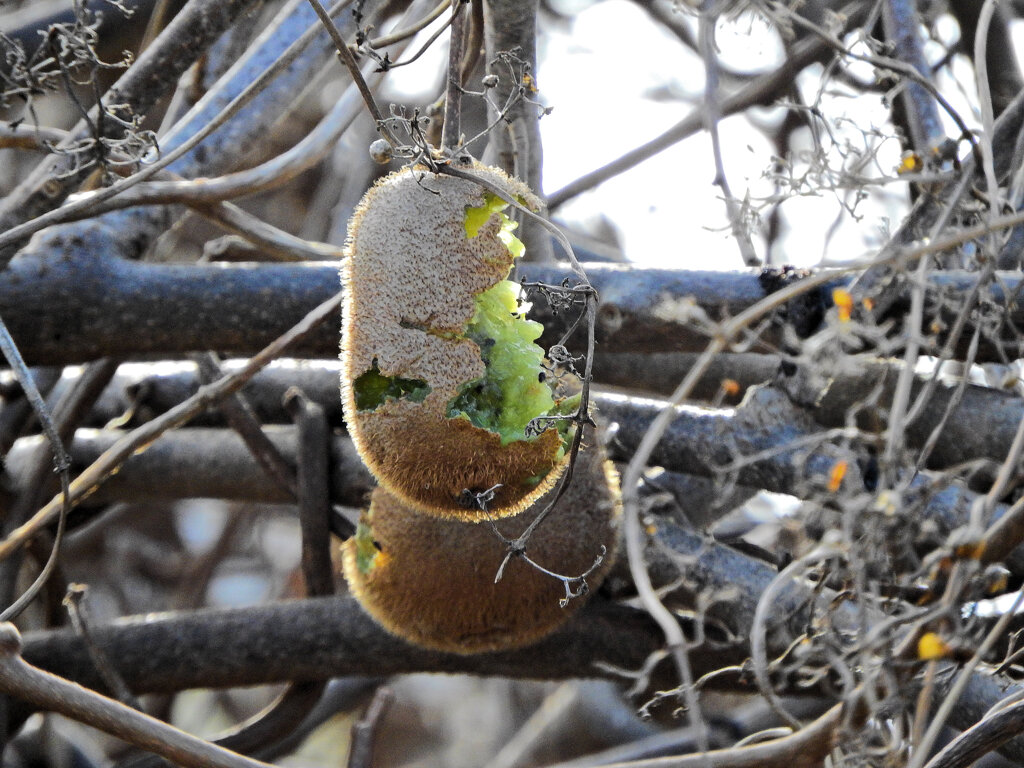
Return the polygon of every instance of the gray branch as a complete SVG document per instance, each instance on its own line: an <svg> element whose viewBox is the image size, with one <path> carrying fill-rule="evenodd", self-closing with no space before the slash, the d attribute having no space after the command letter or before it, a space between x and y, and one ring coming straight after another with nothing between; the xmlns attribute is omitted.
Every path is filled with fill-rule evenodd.
<svg viewBox="0 0 1024 768"><path fill-rule="evenodd" d="M171 692L197 687L230 687L289 681L311 681L364 674L385 675L416 672L465 673L539 679L590 677L622 678L612 669L637 670L661 642L651 622L642 611L596 600L563 629L541 642L523 650L465 656L428 651L410 645L379 628L350 596L280 602L240 609L209 610L130 617L93 630L93 638L136 692ZM28 632L24 637L24 658L30 663L87 686L104 690L81 640L70 631ZM698 666L708 672L720 663L714 654L705 655Z"/></svg>
<svg viewBox="0 0 1024 768"><path fill-rule="evenodd" d="M998 117L1024 88L1024 80L1014 52L1010 29L1015 20L1013 11L1005 6L997 8L988 32L988 40L986 48L987 68L994 113ZM981 5L971 0L951 0L948 7L961 28L961 42L959 46L965 56L973 57L973 43L976 36Z"/></svg>
<svg viewBox="0 0 1024 768"><path fill-rule="evenodd" d="M836 462L844 458L855 468L859 455L823 432L819 424L776 389L751 390L740 409L681 408L652 455L652 463L672 472L709 478L722 483L723 493L734 485L811 498L825 486ZM226 429L190 429L171 431L144 452L133 456L88 499L90 504L129 500L211 497L278 502L290 501L289 495L262 470L237 434ZM948 532L964 524L976 494L962 485L935 475L921 472L903 493L904 513L933 521L941 532ZM617 425L608 450L613 458L627 462L664 403L598 392L594 402L601 420ZM361 506L373 483L347 438L335 437L331 446L332 498L337 504ZM93 462L125 433L117 430L80 430L70 445L74 471ZM309 397L323 397L324 410L335 421L340 415L333 371L325 368L317 375L302 375L292 370L292 383L310 382ZM282 415L280 405L274 413L273 395L289 378L283 369L254 384L250 398L259 413L273 420ZM19 439L8 457L7 468L16 487L24 482L24 467L41 437ZM293 428L265 427L266 435L286 458L295 463L296 443ZM177 398L187 396L192 387L179 373L156 399L164 408ZM1014 573L1024 573L1024 549L1018 547L1005 562ZM697 520L708 518L708 510L683 510ZM145 409L154 405L143 398L135 404ZM162 377L153 377L148 386L152 390ZM996 519L1006 511L1004 506L996 507ZM106 395L107 408L116 395Z"/></svg>
<svg viewBox="0 0 1024 768"><path fill-rule="evenodd" d="M531 647L515 651L462 656L417 649L383 631L366 616L351 597L298 600L239 609L223 609L129 617L92 631L95 641L137 692L171 692L193 687L222 687L367 674L384 675L417 672L465 673L539 679L602 677L626 681L660 647L662 638L646 613L597 598L564 628ZM732 599L714 604L707 615L737 631L731 643L710 643L689 652L696 676L742 661L749 653L745 632L750 627L758 599L777 574L769 566L671 525L662 525L652 555L652 574L676 579L678 563L685 563L686 591L728 593ZM90 687L104 687L81 639L68 630L26 633L23 654L27 662ZM1017 690L1004 676L976 673L955 714L955 726L968 728L999 700ZM775 632L775 651L784 647L788 633L802 631L811 590L799 580L777 592L771 611L776 629L788 628L788 632ZM737 691L748 690L750 685L735 675L719 675L708 687ZM1005 743L1002 752L1016 761L1024 758L1022 738ZM16 707L10 715L22 719L29 711ZM837 614L853 610L840 604Z"/></svg>
<svg viewBox="0 0 1024 768"><path fill-rule="evenodd" d="M894 57L910 65L926 80L931 80L931 73L919 34L920 21L916 9L916 3L911 0L888 0L883 4L882 15L886 36L894 48ZM904 84L903 99L912 148L923 155L939 145L945 136L934 97L920 83L909 80Z"/></svg>
<svg viewBox="0 0 1024 768"><path fill-rule="evenodd" d="M237 357L251 355L296 323L305 313L340 290L335 263L176 265L149 264L107 257L109 240L107 232L86 228L78 234L55 241L56 253L20 256L10 264L0 285L0 312L28 364L72 364L109 356L131 359L150 356L175 357L209 349ZM586 270L602 301L598 315L597 338L601 350L637 352L704 351L713 329L701 330L694 319L702 312L713 322L737 315L767 295L755 273L650 269L590 263ZM1024 285L1020 273L1007 272L985 289L985 301L1006 313L1001 337L985 332L978 361L1024 356L1015 328L1024 327L1024 307L1014 299ZM950 324L977 275L951 271L930 275L930 307L925 324L938 320ZM541 344L555 344L576 319L574 312L554 316L543 300L537 300L531 316L547 327ZM338 352L337 329L324 326L297 351L304 356L334 359ZM521 267L524 279L558 285L572 272L563 265L527 265ZM782 324L762 329L753 348L775 350L782 342ZM817 291L811 303L828 302L831 287L847 284L839 278ZM579 333L569 346L583 344Z"/></svg>
<svg viewBox="0 0 1024 768"><path fill-rule="evenodd" d="M228 429L187 428L168 432L145 451L131 457L120 471L104 483L85 502L90 505L121 501L146 502L193 498L218 498L251 502L294 503L294 497L260 467L238 434ZM348 506L361 506L375 485L348 438L335 436L330 445L331 501ZM70 446L74 471L79 471L93 462L126 433L120 430L79 430ZM17 487L22 488L30 453L42 442L36 436L18 440L7 457L6 468ZM295 465L298 441L294 427L264 427L264 433L289 464Z"/></svg>
<svg viewBox="0 0 1024 768"><path fill-rule="evenodd" d="M596 598L562 629L542 641L522 650L461 656L416 648L380 629L349 596L288 601L240 609L218 609L129 617L92 630L92 637L135 692L170 692L195 687L222 687L367 674L384 675L417 672L466 673L540 679L599 677L630 682L628 674L638 671L663 640L646 612ZM759 595L776 574L773 568L705 538L666 524L663 548L651 545L652 566L665 584L679 575L668 552L686 557L688 585L717 589L730 584L742 586L740 598L714 608L715 618L735 627L748 627ZM29 663L102 691L103 685L80 638L69 630L30 632L24 636L24 657ZM696 674L703 674L742 660L747 652L742 639L735 644L714 643L690 652ZM792 617L793 626L799 625L806 590L800 585L781 591L777 599L780 616ZM749 690L749 684L734 675L719 681L715 687L731 690Z"/></svg>

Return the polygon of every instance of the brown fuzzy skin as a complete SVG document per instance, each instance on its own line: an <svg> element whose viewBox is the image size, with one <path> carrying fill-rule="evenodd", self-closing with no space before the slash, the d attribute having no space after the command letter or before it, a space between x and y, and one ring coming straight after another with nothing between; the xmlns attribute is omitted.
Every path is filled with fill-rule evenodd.
<svg viewBox="0 0 1024 768"><path fill-rule="evenodd" d="M514 260L498 237L500 217L493 214L474 239L466 238L465 210L484 204L484 189L470 181L417 169L399 171L381 180L364 196L352 219L341 279L346 290L342 330L342 397L347 423L358 451L377 480L405 503L429 514L466 521L516 515L556 483L565 463L557 457L562 442L554 430L502 446L498 434L474 426L464 418L447 419L447 408L465 383L482 377L485 369L478 345L463 336L475 310L475 296L505 279ZM431 392L419 403L404 398L388 399L374 410L357 410L353 383L376 363L382 376L425 381ZM541 203L523 184L496 169L476 164L471 171L534 209ZM500 485L486 512L465 503L463 491L481 492Z"/></svg>
<svg viewBox="0 0 1024 768"><path fill-rule="evenodd" d="M411 511L382 488L377 488L362 522L369 525L380 550L367 574L358 569L354 536L343 544L343 568L350 588L366 611L387 630L415 644L432 649L463 654L509 649L526 645L553 631L583 605L585 597L573 598L564 609L559 605L566 592L561 582L516 557L507 564L501 582L493 581L507 550L488 525L444 520ZM592 566L603 545L607 549L601 565L586 578L591 591L599 585L614 560L621 507L617 473L600 448L594 447L580 453L569 489L528 541L527 554L546 569L569 576L580 575ZM505 537L514 538L524 530L553 494L553 490L524 513L495 523Z"/></svg>

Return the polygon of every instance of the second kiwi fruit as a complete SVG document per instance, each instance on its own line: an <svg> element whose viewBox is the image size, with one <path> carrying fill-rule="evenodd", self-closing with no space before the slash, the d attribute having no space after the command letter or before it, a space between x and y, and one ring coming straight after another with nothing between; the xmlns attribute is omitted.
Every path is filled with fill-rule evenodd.
<svg viewBox="0 0 1024 768"><path fill-rule="evenodd" d="M466 654L520 647L536 640L563 624L586 600L581 596L562 604L565 591L562 582L515 556L509 561L499 582L494 580L507 548L488 523L462 523L419 513L379 486L354 535L342 545L343 567L350 588L365 609L387 630L417 645L437 650ZM590 570L604 546L603 560L586 579L591 587L600 583L615 557L621 506L617 473L599 445L593 445L580 450L567 491L531 536L526 552L539 565L570 577ZM519 536L556 493L551 490L523 513L494 522L498 530L509 540Z"/></svg>

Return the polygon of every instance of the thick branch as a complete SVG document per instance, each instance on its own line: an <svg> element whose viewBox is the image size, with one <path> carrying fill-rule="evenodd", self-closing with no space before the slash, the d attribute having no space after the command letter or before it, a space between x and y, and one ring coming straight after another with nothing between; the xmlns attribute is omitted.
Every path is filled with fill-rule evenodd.
<svg viewBox="0 0 1024 768"><path fill-rule="evenodd" d="M989 388L968 384L961 403L946 424L929 466L939 470L982 458L1002 461L1009 452L1019 422L1024 418L1024 407L1018 397ZM808 393L802 401L813 401L803 417L785 418L773 444L771 434L763 433L764 443L749 446L748 453L780 447L795 436L794 429L799 422L806 425L800 436L811 437L817 429L806 416L827 427L844 427L851 409L870 400L883 410L887 408L897 372L893 366L878 362L845 371L844 375L828 382L826 391ZM131 406L140 420L167 411L198 391L198 381L193 368L160 374L145 366L124 366L98 403L89 425L99 426L119 417ZM297 366L293 363L275 364L258 374L244 391L260 419L266 423L286 423L287 417L280 400L289 387L297 384L324 408L331 423L340 427L343 423L338 390L339 363ZM691 474L708 474L707 464L693 458L722 448L719 436L739 431L725 426L734 417L727 411L695 408L681 410L668 440L675 440L680 450L669 450L666 467ZM602 418L620 421L619 458L626 458L659 406L658 402L599 393L596 402ZM939 383L917 419L908 426L908 444L919 447L942 420L955 388ZM73 450L82 452L82 460L105 444L102 434L80 433ZM631 377L646 381L652 376L643 359L631 359ZM198 425L220 425L224 422L209 412L191 423ZM768 379L777 363L769 360L764 364L750 365ZM673 368L674 385L690 367L683 361ZM797 406L788 403L782 413L800 414ZM10 461L17 466L22 448L13 451ZM915 392L926 385L924 377L914 381ZM160 488L155 475L145 480ZM719 375L728 375L727 358ZM235 454L224 444L225 457ZM201 474L188 476L197 483ZM757 383L753 375L745 384ZM663 359L654 361L656 366L664 365ZM343 456L336 444L336 458Z"/></svg>
<svg viewBox="0 0 1024 768"><path fill-rule="evenodd" d="M1009 450L1018 424L1024 417L1024 405L1018 397L995 389L968 383L960 404L947 421L927 466L939 470L981 458L1003 461ZM861 404L873 402L876 410L887 411L899 369L895 364L871 361L844 369L842 376L818 382L820 388L799 393L799 400L818 423L828 427L843 427L851 413L860 409L864 430L872 428ZM97 405L88 426L102 426L132 408L137 409L132 425L170 408L196 392L199 383L192 367L170 372L134 365L122 368ZM259 373L244 391L264 423L285 423L287 419L280 400L291 385L300 386L325 408L330 422L336 426L344 424L337 393L341 365L333 360L312 365L290 362L271 366ZM633 393L669 394L693 366L696 355L685 353L598 353L594 368L596 383L629 387ZM723 381L734 380L741 390L724 403L733 406L750 386L772 380L779 374L780 360L777 356L749 354L719 355L706 375L694 399L707 402L723 394ZM921 447L936 427L940 425L956 389L953 384L938 383L916 419L907 426L907 441L911 447ZM222 425L224 421L212 412L193 420L192 425ZM916 377L911 395L916 400L928 377Z"/></svg>
<svg viewBox="0 0 1024 768"><path fill-rule="evenodd" d="M88 505L130 500L138 502L187 498L219 498L253 502L294 503L294 497L258 464L240 436L231 430L215 429L179 429L167 433L143 452L133 455L121 469L87 498ZM363 505L374 484L349 439L335 435L332 441L329 458L332 471L330 497L333 502L349 506ZM79 472L126 435L122 430L79 430L71 444L72 472ZM18 440L8 456L7 469L17 487L21 487L25 465L34 448L42 443L42 438L32 437ZM266 436L291 465L296 464L297 438L293 427L263 427Z"/></svg>
<svg viewBox="0 0 1024 768"><path fill-rule="evenodd" d="M882 16L887 38L894 47L893 57L911 66L924 78L930 80L930 68L924 54L919 34L919 22L915 3L905 0L888 0L883 5ZM919 82L909 81L904 84L903 99L913 149L922 155L940 144L945 135L935 101L924 87Z"/></svg>
<svg viewBox="0 0 1024 768"><path fill-rule="evenodd" d="M618 670L636 670L661 643L654 624L643 612L596 599L564 628L536 645L517 651L463 656L416 649L378 628L349 597L290 601L248 608L159 614L129 618L92 630L96 642L138 692L176 691L191 687L219 687L356 675L370 669L382 675L425 671L553 679L596 677L622 679ZM709 612L731 628L739 628L740 643L731 649L722 645L690 651L696 674L703 674L743 659L747 651L744 639L760 596L776 576L774 569L725 547L669 525L660 526L659 539L665 550L651 549L652 568L657 580L677 578L674 564L685 563L689 589L701 592L725 590L734 598L716 603ZM28 662L91 687L103 687L81 639L68 630L26 634L23 655ZM955 715L957 727L967 728L1010 691L1003 677L977 674L971 682ZM771 615L800 632L811 589L798 579L777 593ZM715 677L710 686L743 690L744 684L732 675ZM1024 752L1015 741L1004 745L1004 754L1020 760ZM838 613L855 610L840 604ZM28 713L23 709L13 714L19 718Z"/></svg>
<svg viewBox="0 0 1024 768"><path fill-rule="evenodd" d="M636 669L657 646L657 636L643 612L596 600L564 629L540 643L524 650L464 656L424 650L410 645L379 628L350 596L289 601L239 609L157 614L125 619L92 631L95 640L137 692L170 692L196 687L224 687L296 680L319 680L368 672L385 675L413 672L461 672L542 679L562 679L572 677L617 677L600 663L623 669ZM69 631L26 633L24 655L28 662L96 689L103 686L80 639ZM705 659L705 669L716 661L712 657Z"/></svg>
<svg viewBox="0 0 1024 768"><path fill-rule="evenodd" d="M823 486L843 452L838 452L820 426L779 392L765 388L737 409L680 408L652 457L652 462L674 472L713 478L732 465L729 477L741 485L804 497ZM165 434L145 452L131 456L120 470L89 497L89 503L151 498L216 497L258 501L291 501L285 492L261 470L238 436L228 430L182 429ZM975 494L954 484L944 488L939 478L921 473L904 493L904 504L948 531L964 523ZM609 447L613 459L628 460L664 403L598 393L594 401L601 419L618 424L614 440ZM373 484L347 438L335 437L332 444L332 499L339 504L360 506ZM125 434L117 430L80 430L69 448L77 471L93 461ZM8 471L18 485L25 456L29 456L40 438L18 440L8 457ZM267 435L289 460L294 461L296 448L293 429L267 426ZM1024 573L1024 550L1017 549L1005 562L1015 573ZM338 413L337 399L331 386L324 402L327 412ZM191 388L179 382L171 389L184 398ZM266 407L269 396L251 398L273 417ZM707 510L693 510L686 513L702 520ZM325 389L314 381L311 392L323 394ZM1003 505L995 509L996 518L1006 512Z"/></svg>
<svg viewBox="0 0 1024 768"><path fill-rule="evenodd" d="M10 264L0 285L0 311L28 364L71 364L108 356L127 358L156 355L172 357L209 349L236 356L250 355L291 326L309 310L336 292L338 284L336 265L320 263L278 264L156 265L104 257L106 234L90 230L61 242L61 250L43 257L20 257ZM637 352L704 351L713 328L702 330L696 320L702 313L713 321L735 316L767 295L755 273L670 270L589 264L586 272L603 300L598 314L597 335L601 350ZM986 302L1006 307L1007 338L983 341L978 360L1020 356L1022 343L1009 329L1024 327L1024 307L1013 300L1023 285L1020 273L1004 273L987 289ZM929 276L941 317L949 321L977 276L951 271ZM547 326L542 344L554 344L575 320L575 312L553 316L543 300L537 300L531 316ZM337 354L337 331L325 326L298 349L301 355L334 359ZM522 265L525 280L559 284L570 272L566 266ZM769 328L758 336L767 348L782 343L780 330ZM833 285L846 284L838 275ZM569 345L583 343L574 337Z"/></svg>
<svg viewBox="0 0 1024 768"><path fill-rule="evenodd" d="M30 365L44 359L61 364L107 356L134 357L152 355L173 356L211 349L231 355L249 356L283 333L314 307L338 291L338 278L335 266L262 265L234 266L153 265L104 257L102 232L98 244L88 235L65 242L65 258L39 260L20 257L10 264L0 285L0 313ZM337 326L324 325L296 350L297 355L337 356Z"/></svg>
<svg viewBox="0 0 1024 768"><path fill-rule="evenodd" d="M281 602L241 609L220 609L130 617L93 630L91 636L136 692L169 692L195 687L221 687L366 674L386 675L413 672L440 672L552 679L602 677L618 680L638 669L661 644L660 634L645 612L596 598L562 629L540 642L520 650L462 656L418 649L380 629L349 596ZM668 523L662 529L661 545L651 545L650 554L657 584L675 583L679 572L670 552L684 557L690 588L717 590L737 585L736 599L718 603L709 611L742 639L756 609L757 597L776 576L772 567ZM68 630L26 633L23 654L28 662L91 687L104 687L80 638ZM742 642L732 647L722 643L691 651L695 674L701 675L742 660L747 653ZM776 595L777 615L791 626L799 626L807 591L800 582ZM748 690L747 684L736 676L726 676L712 685L730 690Z"/></svg>
<svg viewBox="0 0 1024 768"><path fill-rule="evenodd" d="M941 379L922 406L919 414L906 427L905 438L909 447L918 448L924 446L935 429L942 425L941 436L930 453L926 467L941 470L982 458L1000 462L1008 455L1019 422L1024 418L1024 402L1013 393L975 384L966 384L959 404L942 424L957 394L957 384ZM846 425L854 413L861 428L870 431L877 428L876 414L888 412L902 365L881 360L851 360L837 377L808 382L815 387L799 392L799 400L814 419L824 426L839 428ZM668 396L694 365L698 355L690 353L598 353L595 362L595 382L628 388L634 391ZM773 380L780 372L781 360L779 356L740 353L718 355L692 395L693 400L706 401L726 397L722 382L733 381L740 387L735 395L730 392L724 402L731 405L752 385ZM914 378L910 394L911 402L918 402L931 376L920 375Z"/></svg>

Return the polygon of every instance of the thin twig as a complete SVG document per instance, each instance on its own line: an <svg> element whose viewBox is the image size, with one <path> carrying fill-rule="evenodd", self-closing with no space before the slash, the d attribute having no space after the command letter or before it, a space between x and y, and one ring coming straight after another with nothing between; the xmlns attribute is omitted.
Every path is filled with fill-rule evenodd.
<svg viewBox="0 0 1024 768"><path fill-rule="evenodd" d="M214 743L226 749L248 755L258 755L273 750L278 743L290 737L305 720L321 699L326 685L326 681L292 682L272 703L228 733L218 737Z"/></svg>
<svg viewBox="0 0 1024 768"><path fill-rule="evenodd" d="M161 175L165 180L141 183L112 200L91 209L90 215L129 206L176 203L211 203L272 189L293 179L313 166L335 148L339 139L362 112L364 104L358 88L353 84L346 89L319 123L296 144L273 158L250 168L196 181L165 172ZM367 64L366 87L378 87L383 75L373 72ZM86 200L96 197L96 193L89 193L80 197Z"/></svg>
<svg viewBox="0 0 1024 768"><path fill-rule="evenodd" d="M55 568L66 524L67 513L70 509L70 458L66 451L57 426L54 422L49 409L5 324L0 318L0 351L7 360L36 416L48 441L54 457L54 465L60 479L61 490L54 505L54 513L58 515L58 524L51 553L44 566L32 584L15 602L0 613L0 621L7 621L18 616L43 587ZM34 491L26 488L27 495Z"/></svg>
<svg viewBox="0 0 1024 768"><path fill-rule="evenodd" d="M451 0L442 0L442 2L426 15L416 22L395 32L371 40L365 45L374 50L389 46L402 41L408 40L435 20L451 5Z"/></svg>
<svg viewBox="0 0 1024 768"><path fill-rule="evenodd" d="M453 17L449 17L449 19L426 40L417 51L408 58L400 61L391 61L389 55L383 58L377 57L378 64L382 71L390 71L394 69L410 65L419 59L428 50L429 50L448 28L452 22Z"/></svg>
<svg viewBox="0 0 1024 768"><path fill-rule="evenodd" d="M925 768L966 768L1011 739L1018 737L1024 729L1024 702L1016 702L992 713L956 737L928 762Z"/></svg>
<svg viewBox="0 0 1024 768"><path fill-rule="evenodd" d="M903 362L889 412L889 421L886 433L886 442L882 462L883 469L888 474L894 474L899 464L897 453L902 449L905 437L904 419L906 415L920 349L920 334L911 331L906 342ZM924 314L925 292L925 281L930 261L929 257L924 257L918 262L916 275L911 285L911 305L908 321L912 329L920 328ZM887 482L891 484L896 478L888 477Z"/></svg>
<svg viewBox="0 0 1024 768"><path fill-rule="evenodd" d="M386 712L394 697L391 689L385 686L380 686L376 691L363 717L352 726L350 751L347 763L347 768L370 768L372 763L374 742L379 724Z"/></svg>
<svg viewBox="0 0 1024 768"><path fill-rule="evenodd" d="M70 136L69 132L56 128L41 126L35 126L27 128L22 125L14 126L4 123L0 128L0 147L6 148L25 149L35 150L43 152L52 152L52 145L59 144Z"/></svg>
<svg viewBox="0 0 1024 768"><path fill-rule="evenodd" d="M976 34L974 42L974 57L975 75L982 126L978 140L989 203L988 218L993 219L1002 208L1000 187L997 182L994 164L993 138L995 120L988 74L988 59L987 55L988 33L991 22L996 10L997 0L985 0L979 12ZM990 261L995 261L999 254L992 236L990 244L992 251L989 255Z"/></svg>
<svg viewBox="0 0 1024 768"><path fill-rule="evenodd" d="M466 4L461 0L457 0L452 7L451 30L446 85L445 109L441 143L442 152L448 156L453 156L461 141L462 81L462 61L464 53L467 23L466 14L459 14Z"/></svg>
<svg viewBox="0 0 1024 768"><path fill-rule="evenodd" d="M549 210L553 211L570 200L695 134L704 127L704 109L697 109L663 133L605 165L580 177L548 197ZM757 78L737 92L722 99L719 106L721 116L726 117L756 105L769 102L792 87L794 77L808 65L820 59L830 48L825 41L811 38L799 41L788 54L784 63L775 71ZM864 3L845 7L841 14L847 20L846 29L863 19Z"/></svg>
<svg viewBox="0 0 1024 768"><path fill-rule="evenodd" d="M877 67L891 70L903 76L926 91L943 109L960 131L960 138L969 142L973 152L977 147L973 134L959 114L935 85L914 66L903 61L886 56L855 53L834 34L794 12L788 11L789 18L797 25L807 30L823 40L837 52L846 57L872 64ZM944 136L940 123L935 125L933 120L933 127L928 130L931 136ZM897 0L902 3L906 0Z"/></svg>
<svg viewBox="0 0 1024 768"><path fill-rule="evenodd" d="M87 585L74 583L68 586L67 593L63 601L76 634L80 637L99 675L117 700L133 709L142 710L138 702L103 650L96 644L91 634L86 610L84 602L87 589Z"/></svg>
<svg viewBox="0 0 1024 768"><path fill-rule="evenodd" d="M960 670L954 683L949 687L928 727L920 744L916 744L907 768L922 768L936 740L944 727L953 709L958 705L960 697L970 681L971 677L985 656L998 640L1004 637L1006 629L1014 618L1019 608L1024 601L1024 590L1020 590L1013 603L993 626L967 663Z"/></svg>
<svg viewBox="0 0 1024 768"><path fill-rule="evenodd" d="M400 143L387 125L368 85L363 77L357 62L342 35L331 17L318 0L308 0L326 30L335 44L339 58L348 70L363 99L366 106L373 118L381 135L395 148L399 147Z"/></svg>
<svg viewBox="0 0 1024 768"><path fill-rule="evenodd" d="M21 242L37 232L52 225L76 220L82 213L93 210L92 206L111 199L132 186L150 178L192 150L245 106L281 72L293 63L319 32L319 25L313 25L284 51L272 64L250 83L215 116L173 150L153 161L132 175L98 191L85 200L71 202L0 233L0 251L13 244Z"/></svg>
<svg viewBox="0 0 1024 768"><path fill-rule="evenodd" d="M0 397L3 401L2 411L0 411L0 454L6 455L27 426L32 416L32 408L16 379L12 378L12 384L8 386ZM34 368L30 370L39 391L44 397L48 396L61 377L63 368L55 366Z"/></svg>
<svg viewBox="0 0 1024 768"><path fill-rule="evenodd" d="M705 117L705 127L711 139L715 173L714 183L721 190L732 234L738 245L744 264L749 267L761 264L744 221L742 207L733 196L724 167L719 126L722 117L719 102L719 63L716 53L715 28L722 5L718 0L704 0L699 15L699 47L705 69L704 111Z"/></svg>
<svg viewBox="0 0 1024 768"><path fill-rule="evenodd" d="M714 768L815 768L821 765L837 742L844 715L860 713L849 713L844 705L838 704L812 723L789 736L757 744L677 757L659 757L605 765L603 768L700 768L705 765ZM858 703L853 709L860 710L866 709ZM856 721L863 720L862 716L851 718Z"/></svg>
<svg viewBox="0 0 1024 768"><path fill-rule="evenodd" d="M227 230L238 235L268 255L273 256L279 261L291 262L306 261L330 261L342 258L344 253L342 248L331 244L318 242L298 237L270 224L254 215L229 202L218 203L186 203L200 216L223 227Z"/></svg>
<svg viewBox="0 0 1024 768"><path fill-rule="evenodd" d="M624 516L624 534L630 572L642 603L659 625L674 656L681 678L685 684L689 667L685 652L685 639L679 624L675 617L664 605L653 587L644 556L644 534L640 519L640 504L639 491L643 472L651 455L674 416L674 407L685 399L703 376L714 357L725 349L741 332L758 318L792 298L824 282L823 275L819 274L807 279L791 284L762 300L722 326L718 334L673 393L671 399L654 420L642 438L622 476L622 493Z"/></svg>
<svg viewBox="0 0 1024 768"><path fill-rule="evenodd" d="M21 641L20 634L12 624L0 624L0 692L29 702L41 709L56 712L94 727L142 748L160 755L186 768L269 768L267 764L246 758L185 733L163 722L76 684L29 665L20 657Z"/></svg>
<svg viewBox="0 0 1024 768"><path fill-rule="evenodd" d="M750 629L751 659L758 688L775 713L788 725L797 730L803 725L786 710L781 701L775 693L768 676L767 642L768 624L768 614L774 607L774 602L777 592L788 585L793 578L810 564L839 555L841 552L836 546L823 544L811 552L794 561L781 571L760 596Z"/></svg>
<svg viewBox="0 0 1024 768"><path fill-rule="evenodd" d="M239 17L254 5L250 2L226 2L222 0L202 0L188 5L112 87L103 102L97 105L97 111L108 108L111 101L130 108L135 115L145 114L165 89L173 87L179 75ZM27 178L8 194L0 208L1 230L6 230L63 201L68 193L81 181L88 169L81 168L69 175L61 177L59 163L49 160L37 166ZM86 120L80 122L70 133L69 143L85 138L87 130ZM0 261L5 265L14 254L11 248L0 254Z"/></svg>
<svg viewBox="0 0 1024 768"><path fill-rule="evenodd" d="M68 387L54 407L51 416L58 435L63 442L70 440L81 422L87 418L92 408L104 389L113 377L118 367L118 361L108 358L88 364L74 382ZM52 490L48 479L53 473L53 453L43 445L33 458L31 466L20 484L22 491L6 522L13 527L28 517Z"/></svg>
<svg viewBox="0 0 1024 768"><path fill-rule="evenodd" d="M571 681L559 685L554 691L547 695L537 708L516 732L484 766L484 768L514 768L532 763L533 753L539 743L545 736L553 731L558 732L558 728L567 712L578 706L579 696L578 686Z"/></svg>
<svg viewBox="0 0 1024 768"><path fill-rule="evenodd" d="M257 462L270 477L290 494L294 496L296 492L295 470L280 453L264 432L250 404L241 392L235 392L220 403L219 407L227 422L243 440ZM198 370L200 382L205 385L211 384L225 375L218 358L215 354L208 352L199 354L194 357Z"/></svg>

